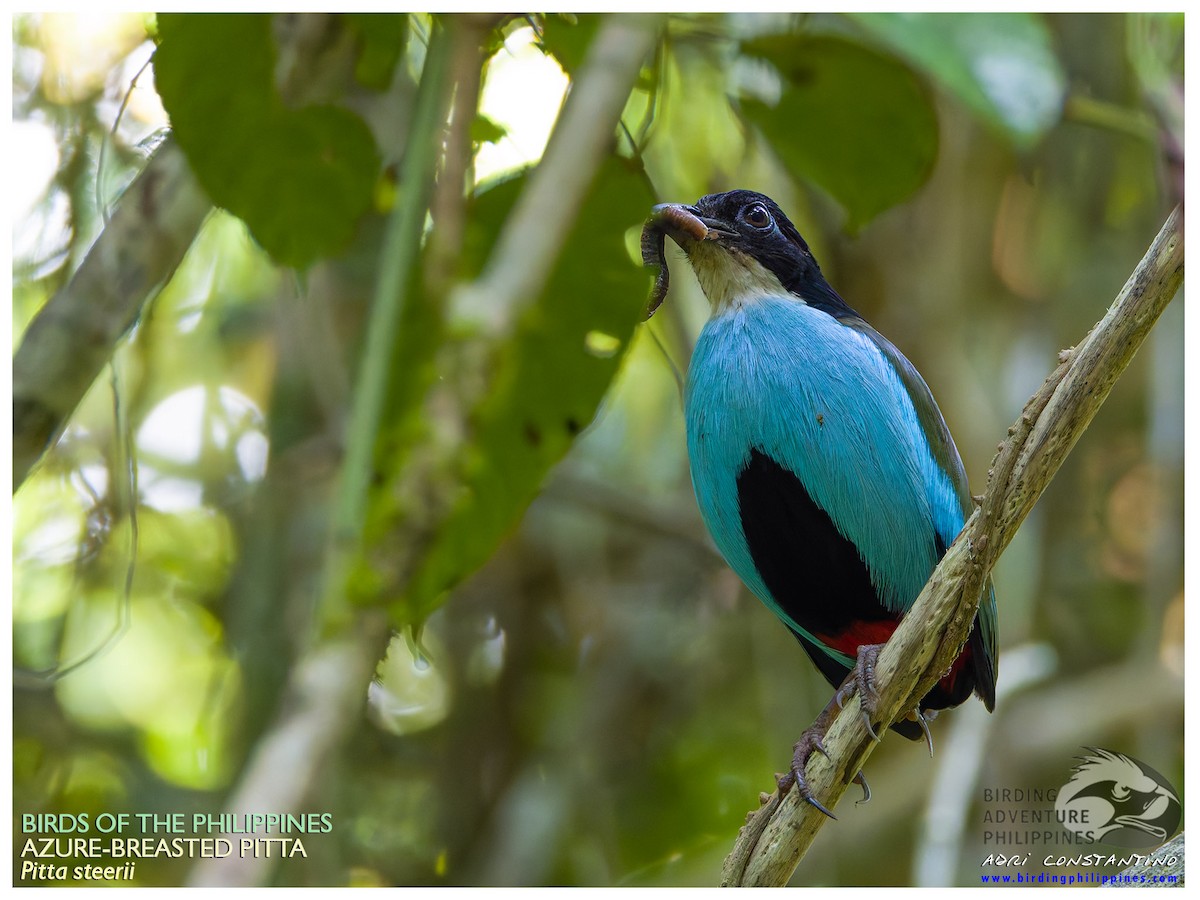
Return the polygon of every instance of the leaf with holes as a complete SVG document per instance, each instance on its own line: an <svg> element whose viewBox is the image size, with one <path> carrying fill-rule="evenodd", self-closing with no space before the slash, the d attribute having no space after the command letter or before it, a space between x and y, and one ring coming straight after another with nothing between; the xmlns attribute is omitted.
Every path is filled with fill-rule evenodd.
<svg viewBox="0 0 1200 900"><path fill-rule="evenodd" d="M582 206L546 286L537 300L526 308L510 341L495 350L489 391L469 417L473 432L461 460L462 486L458 502L436 532L395 614L400 622L418 621L434 609L445 591L486 561L537 493L547 473L592 419L622 360L644 306L646 275L630 258L625 241L626 231L643 221L653 201L643 178L625 161L612 159L603 167ZM522 177L502 183L478 198L464 254L480 266L525 181Z"/></svg>

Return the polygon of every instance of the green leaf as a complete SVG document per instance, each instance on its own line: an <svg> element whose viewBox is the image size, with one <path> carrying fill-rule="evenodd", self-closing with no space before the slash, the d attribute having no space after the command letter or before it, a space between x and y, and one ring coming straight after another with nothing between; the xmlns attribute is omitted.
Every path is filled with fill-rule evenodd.
<svg viewBox="0 0 1200 900"><path fill-rule="evenodd" d="M507 129L501 124L482 113L478 113L472 121L470 128L470 135L472 142L480 144L497 142L507 135Z"/></svg>
<svg viewBox="0 0 1200 900"><path fill-rule="evenodd" d="M261 245L280 263L300 269L319 256L336 253L348 243L360 218L369 208L380 163L372 135L361 118L345 109L331 106L285 107L272 79L276 55L269 15L164 14L157 17L161 43L155 56L156 83L176 136L202 186L213 201L243 219Z"/></svg>
<svg viewBox="0 0 1200 900"><path fill-rule="evenodd" d="M540 41L543 51L553 55L567 74L574 76L578 72L597 30L601 18L601 14L570 14L556 13L546 15Z"/></svg>
<svg viewBox="0 0 1200 900"><path fill-rule="evenodd" d="M1066 88L1064 73L1052 45L1052 37L1043 17L1030 13L965 13L943 14L917 13L863 13L851 15L876 39L908 60L1020 148L1028 148L1059 121Z"/></svg>
<svg viewBox="0 0 1200 900"><path fill-rule="evenodd" d="M910 197L928 178L936 158L938 139L936 114L929 94L911 70L901 62L840 38L824 36L772 35L744 43L743 51L771 62L783 77L783 90L777 106L749 98L742 101L742 113L759 128L779 157L794 175L813 181L830 193L848 212L848 228L855 230L878 214Z"/></svg>
<svg viewBox="0 0 1200 900"><path fill-rule="evenodd" d="M474 429L462 460L462 490L457 504L437 531L396 614L401 622L419 621L436 606L444 592L487 560L538 491L545 476L592 419L623 358L644 305L645 275L631 260L625 246L625 231L643 221L653 201L641 176L625 162L613 158L603 167L582 207L544 292L523 313L512 340L498 349L489 390L470 418ZM491 244L525 181L521 178L504 182L481 196L471 218L476 227L468 235L467 255L476 260L487 258L480 244Z"/></svg>
<svg viewBox="0 0 1200 900"><path fill-rule="evenodd" d="M385 90L390 84L395 67L401 56L408 34L408 18L407 14L385 13L347 13L347 22L356 29L362 42L362 49L355 68L355 76L359 83L376 90Z"/></svg>

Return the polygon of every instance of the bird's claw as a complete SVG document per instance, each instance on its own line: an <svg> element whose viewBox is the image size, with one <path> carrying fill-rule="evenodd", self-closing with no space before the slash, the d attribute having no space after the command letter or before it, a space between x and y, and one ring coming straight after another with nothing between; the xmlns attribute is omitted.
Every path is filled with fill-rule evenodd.
<svg viewBox="0 0 1200 900"><path fill-rule="evenodd" d="M874 729L871 720L871 716L866 709L863 709L861 714L864 727L872 739L877 743L881 741L881 738Z"/></svg>
<svg viewBox="0 0 1200 900"><path fill-rule="evenodd" d="M869 802L872 796L871 790L861 770L856 775L853 781L861 786L863 793L863 798L855 803L858 805Z"/></svg>
<svg viewBox="0 0 1200 900"><path fill-rule="evenodd" d="M817 799L809 787L805 775L805 769L808 761L814 753L819 753L829 759L829 755L823 743L824 731L829 725L822 715L815 724L804 732L794 746L792 763L788 772L780 776L777 782L780 795L786 795L794 786L802 799L830 818L836 820L836 816Z"/></svg>
<svg viewBox="0 0 1200 900"><path fill-rule="evenodd" d="M919 707L913 711L914 717L920 726L926 739L930 757L933 758L934 754L933 738L927 721L936 717L937 711L931 710L924 713L923 714Z"/></svg>
<svg viewBox="0 0 1200 900"><path fill-rule="evenodd" d="M813 740L812 752L818 752L828 760L832 760L826 749L820 736L816 736Z"/></svg>
<svg viewBox="0 0 1200 900"><path fill-rule="evenodd" d="M852 695L858 694L864 728L877 743L881 739L873 724L877 716L878 694L874 685L874 671L881 644L861 645L857 652L855 665L817 720L804 732L794 746L793 758L789 772L776 777L780 794L784 795L794 787L798 790L802 799L832 819L836 819L832 812L816 799L806 781L805 772L808 761L814 753L819 753L831 760L823 741L836 709L841 709ZM860 770L852 780L863 788L863 797L858 803L868 802L871 797L870 787ZM928 730L918 709L917 714L928 739Z"/></svg>

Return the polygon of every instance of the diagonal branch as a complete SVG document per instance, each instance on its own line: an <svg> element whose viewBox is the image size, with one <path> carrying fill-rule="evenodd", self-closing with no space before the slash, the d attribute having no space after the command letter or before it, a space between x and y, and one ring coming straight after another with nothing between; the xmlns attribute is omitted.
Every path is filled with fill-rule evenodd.
<svg viewBox="0 0 1200 900"><path fill-rule="evenodd" d="M32 321L13 360L13 491L17 490L45 451L60 437L72 412L112 355L118 341L130 329L144 307L171 278L212 207L191 172L180 148L168 137L120 199L112 217L69 282L52 297Z"/></svg>
<svg viewBox="0 0 1200 900"><path fill-rule="evenodd" d="M966 641L988 573L1087 426L1184 278L1183 215L1177 206L1106 314L1079 346L1061 353L1059 364L1029 401L994 458L984 498L940 563L914 605L880 655L875 672L881 730L918 702L946 671ZM785 885L827 817L792 793L771 796L741 831L723 869L723 886ZM810 786L824 805L832 808L875 747L862 722L857 703L849 703L834 720L824 741L830 758L814 754L805 772Z"/></svg>
<svg viewBox="0 0 1200 900"><path fill-rule="evenodd" d="M453 301L455 317L495 336L503 336L512 328L522 310L538 296L561 251L577 211L602 161L612 152L616 129L644 61L653 53L665 16L641 13L606 16L590 46L582 68L574 79L543 156L502 229L483 272L474 283L461 287Z"/></svg>

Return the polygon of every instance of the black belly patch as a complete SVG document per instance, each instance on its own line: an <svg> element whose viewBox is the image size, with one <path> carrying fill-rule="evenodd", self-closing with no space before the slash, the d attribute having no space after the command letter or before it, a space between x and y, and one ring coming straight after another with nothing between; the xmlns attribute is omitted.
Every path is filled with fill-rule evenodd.
<svg viewBox="0 0 1200 900"><path fill-rule="evenodd" d="M881 623L900 619L882 605L870 580L869 572L854 545L839 533L827 513L814 502L796 475L757 449L752 449L747 465L736 479L741 523L752 559L773 599L794 622L814 636L837 644L837 638L879 631ZM969 695L979 677L975 667L987 663L977 624L969 640L970 665L936 684L921 702L921 709L939 709L960 704ZM808 639L797 632L796 637L826 679L836 687L850 670ZM922 734L914 720L894 723L891 728L914 740ZM854 656L854 639L842 651ZM938 539L939 556L946 548Z"/></svg>
<svg viewBox="0 0 1200 900"><path fill-rule="evenodd" d="M814 502L796 475L757 449L752 449L746 466L736 479L740 519L750 553L761 577L777 603L799 625L814 634L834 635L856 622L898 618L882 607L866 566L854 545L839 533L827 513Z"/></svg>

